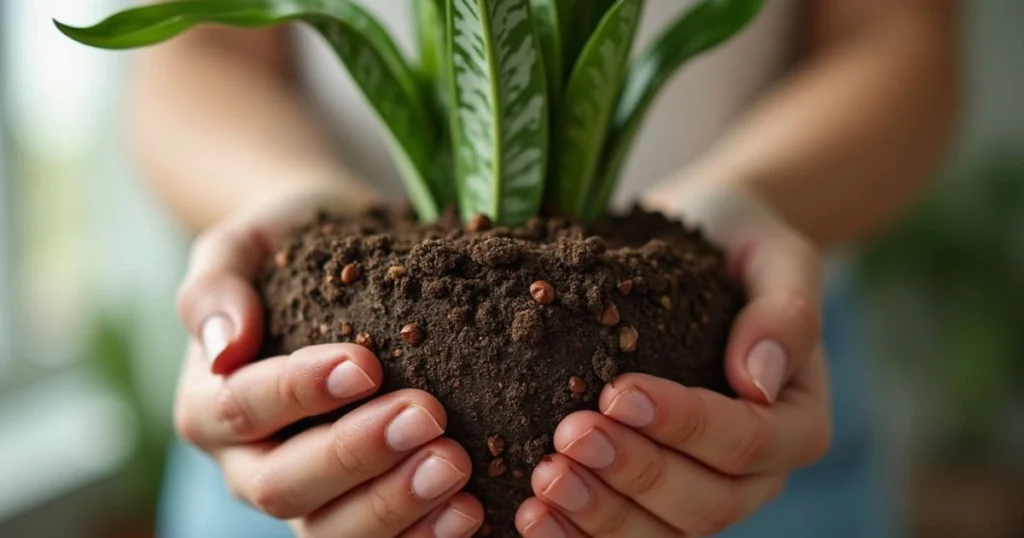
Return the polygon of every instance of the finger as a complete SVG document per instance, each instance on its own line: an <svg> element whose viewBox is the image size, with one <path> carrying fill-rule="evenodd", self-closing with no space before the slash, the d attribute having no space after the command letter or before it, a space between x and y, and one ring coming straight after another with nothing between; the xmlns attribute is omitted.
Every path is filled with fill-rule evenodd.
<svg viewBox="0 0 1024 538"><path fill-rule="evenodd" d="M468 455L455 441L445 438L433 442L384 475L343 497L306 519L304 525L311 536L337 536L342 529L349 536L391 537L399 535L436 507L443 505L465 485L473 468Z"/></svg>
<svg viewBox="0 0 1024 538"><path fill-rule="evenodd" d="M546 504L536 497L530 497L520 505L515 518L515 525L524 538L585 538L585 535L554 508Z"/></svg>
<svg viewBox="0 0 1024 538"><path fill-rule="evenodd" d="M726 352L726 372L733 389L743 398L766 403L774 402L783 387L820 342L820 322L821 266L816 250L807 240L787 230L767 230L752 238L732 257L738 265L738 271L748 293L749 301L734 322Z"/></svg>
<svg viewBox="0 0 1024 538"><path fill-rule="evenodd" d="M383 374L378 360L368 349L354 344L326 344L304 348L290 355L266 359L246 366L224 377L211 375L199 354L193 354L193 362L181 385L179 430L183 437L201 447L213 447L262 439L299 420L328 412L370 395L380 386Z"/></svg>
<svg viewBox="0 0 1024 538"><path fill-rule="evenodd" d="M633 430L595 412L584 411L572 414L558 425L554 438L555 449L588 468L608 486L676 529L701 535L713 535L746 518L776 494L783 481L782 474L736 479L719 474L691 459L658 445Z"/></svg>
<svg viewBox="0 0 1024 538"><path fill-rule="evenodd" d="M481 503L474 497L467 493L461 492L454 495L447 503L426 516L400 536L404 538L465 538L470 536L482 526L484 518L484 513Z"/></svg>
<svg viewBox="0 0 1024 538"><path fill-rule="evenodd" d="M774 406L768 407L752 402L737 400L703 389L688 388L670 381L643 374L626 374L605 387L599 398L599 408L603 414L638 431L655 442L689 456L727 475L740 476L787 470L809 464L821 458L827 450L831 436L828 396L825 388L823 358L819 352Z"/></svg>
<svg viewBox="0 0 1024 538"><path fill-rule="evenodd" d="M303 432L254 459L252 452L227 447L217 455L228 484L233 484L241 497L265 513L283 519L308 515L334 499L387 472L414 451L442 434L446 423L445 412L437 400L425 392L410 389L390 393L364 404L331 424L319 426Z"/></svg>
<svg viewBox="0 0 1024 538"><path fill-rule="evenodd" d="M641 536L654 538L658 537L678 536L677 532L634 503L611 489L587 470L563 455L555 454L544 459L533 471L531 482L535 495L544 502L557 508L566 518L587 535L601 538L608 537L626 537Z"/></svg>
<svg viewBox="0 0 1024 538"><path fill-rule="evenodd" d="M187 331L201 343L212 371L219 374L230 372L255 357L261 342L263 329L263 315L259 298L251 283L261 263L267 256L271 247L269 239L256 228L248 225L225 225L212 228L198 237L194 243L187 275L178 293L178 311Z"/></svg>

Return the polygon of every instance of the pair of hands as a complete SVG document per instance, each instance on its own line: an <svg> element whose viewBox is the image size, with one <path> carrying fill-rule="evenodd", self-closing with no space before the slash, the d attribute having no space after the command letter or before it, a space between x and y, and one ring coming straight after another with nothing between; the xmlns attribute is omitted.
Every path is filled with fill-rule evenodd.
<svg viewBox="0 0 1024 538"><path fill-rule="evenodd" d="M553 436L556 452L532 470L534 494L518 510L515 526L528 538L595 536L684 536L714 534L743 519L780 492L790 471L821 458L830 440L829 403L819 324L820 263L813 247L750 194L732 188L689 197L680 209L727 251L730 270L744 285L751 300L735 322L726 353L727 375L738 399L640 374L626 374L604 388L597 412L581 411L563 419ZM373 399L331 424L314 427L283 442L268 440L272 433L303 418L321 414L372 395L382 384L381 366L369 350L352 344L325 344L253 363L263 330L262 310L251 282L261 262L273 253L286 231L319 210L345 207L341 194L301 192L278 198L208 229L195 243L189 272L179 298L179 312L192 337L176 399L175 422L180 435L216 459L233 494L273 517L288 520L299 537L469 536L484 524L481 503L461 490L472 472L469 457L457 443L443 436L446 412L436 399L421 390L402 390Z"/></svg>

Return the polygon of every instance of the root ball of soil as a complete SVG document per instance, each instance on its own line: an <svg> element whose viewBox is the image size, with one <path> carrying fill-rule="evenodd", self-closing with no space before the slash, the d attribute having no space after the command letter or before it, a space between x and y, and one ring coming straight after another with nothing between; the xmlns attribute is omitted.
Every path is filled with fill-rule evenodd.
<svg viewBox="0 0 1024 538"><path fill-rule="evenodd" d="M384 366L385 378L381 393L407 387L429 391L443 403L449 416L447 434L466 447L475 468L467 489L483 500L492 537L516 536L512 518L519 503L531 494L529 471L552 449L552 436L558 421L574 411L596 408L602 386L623 373L642 372L729 394L722 359L731 323L744 301L741 292L726 276L723 256L697 232L661 215L635 210L625 216L609 218L586 230L563 219L533 219L521 228L507 229L476 219L468 230L451 214L432 226L414 223L407 214L378 209L347 221L323 217L293 235L266 266L259 282L268 320L265 355L289 353L305 346L333 342L355 342L374 350ZM344 409L317 421L332 420L348 410Z"/></svg>

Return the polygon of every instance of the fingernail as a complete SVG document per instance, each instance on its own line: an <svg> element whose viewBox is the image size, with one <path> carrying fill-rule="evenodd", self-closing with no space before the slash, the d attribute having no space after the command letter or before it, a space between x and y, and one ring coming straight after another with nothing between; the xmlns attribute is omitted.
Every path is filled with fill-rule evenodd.
<svg viewBox="0 0 1024 538"><path fill-rule="evenodd" d="M586 507L590 498L589 490L581 478L571 470L567 470L554 479L543 492L544 497L566 510L577 512Z"/></svg>
<svg viewBox="0 0 1024 538"><path fill-rule="evenodd" d="M218 313L210 316L203 323L201 329L201 339L205 354L209 362L214 363L228 346L234 336L235 328L230 318L223 314Z"/></svg>
<svg viewBox="0 0 1024 538"><path fill-rule="evenodd" d="M397 415L386 428L385 434L387 445L396 451L406 451L417 447L441 435L443 430L438 423L426 410L421 407L413 405L407 408Z"/></svg>
<svg viewBox="0 0 1024 538"><path fill-rule="evenodd" d="M613 446L607 436L595 429L591 429L567 445L562 451L566 455L581 464L594 469L602 469L610 466L614 461L616 454Z"/></svg>
<svg viewBox="0 0 1024 538"><path fill-rule="evenodd" d="M536 520L528 525L523 529L523 535L527 538L566 538L566 534L560 523L552 517L548 515L544 515L540 519Z"/></svg>
<svg viewBox="0 0 1024 538"><path fill-rule="evenodd" d="M353 397L367 392L374 388L375 384L365 371L352 361L346 360L336 366L327 377L326 384L329 393L336 399L344 399Z"/></svg>
<svg viewBox="0 0 1024 538"><path fill-rule="evenodd" d="M412 492L424 501L434 499L451 489L451 488L466 475L448 461L436 455L431 455L418 466L413 476L412 483Z"/></svg>
<svg viewBox="0 0 1024 538"><path fill-rule="evenodd" d="M748 355L746 365L748 372L754 383L764 395L769 402L774 402L783 385L787 363L786 351L777 342L770 340L763 340L753 346Z"/></svg>
<svg viewBox="0 0 1024 538"><path fill-rule="evenodd" d="M634 427L646 427L654 420L655 410L653 403L647 396L638 390L628 389L615 397L604 414L626 425Z"/></svg>
<svg viewBox="0 0 1024 538"><path fill-rule="evenodd" d="M468 535L479 524L478 520L453 507L448 507L438 518L433 525L434 535L438 538L463 538Z"/></svg>

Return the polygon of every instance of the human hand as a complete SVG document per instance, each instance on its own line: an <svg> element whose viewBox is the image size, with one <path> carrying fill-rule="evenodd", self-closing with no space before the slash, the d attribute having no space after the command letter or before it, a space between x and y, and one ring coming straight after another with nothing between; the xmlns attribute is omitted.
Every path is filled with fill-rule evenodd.
<svg viewBox="0 0 1024 538"><path fill-rule="evenodd" d="M748 516L780 492L790 471L822 458L832 437L826 367L820 341L820 260L814 247L755 197L737 189L721 189L687 197L681 209L691 222L699 223L712 240L725 249L730 272L743 283L750 299L734 324L726 352L726 373L738 399L640 374L625 374L606 386L599 399L599 413L586 411L567 416L557 428L553 439L557 453L536 466L531 479L535 496L522 504L516 518L517 528L528 538L592 536L687 536L716 534Z"/></svg>
<svg viewBox="0 0 1024 538"><path fill-rule="evenodd" d="M273 253L288 228L311 218L317 210L343 207L346 203L332 194L304 192L277 198L209 229L195 243L188 273L179 296L179 314L192 337L176 397L175 426L182 437L207 453L219 464L231 493L273 517L290 520L291 528L301 537L469 536L484 520L480 502L460 490L470 477L471 463L464 449L443 435L447 414L437 400L423 391L411 390L396 391L364 403L335 422L311 428L283 442L269 439L272 434L303 418L316 416L366 398L380 388L383 373L377 358L367 349L353 344L331 344L308 347L289 355L250 363L259 349L263 330L262 307L251 282L263 260Z"/></svg>

